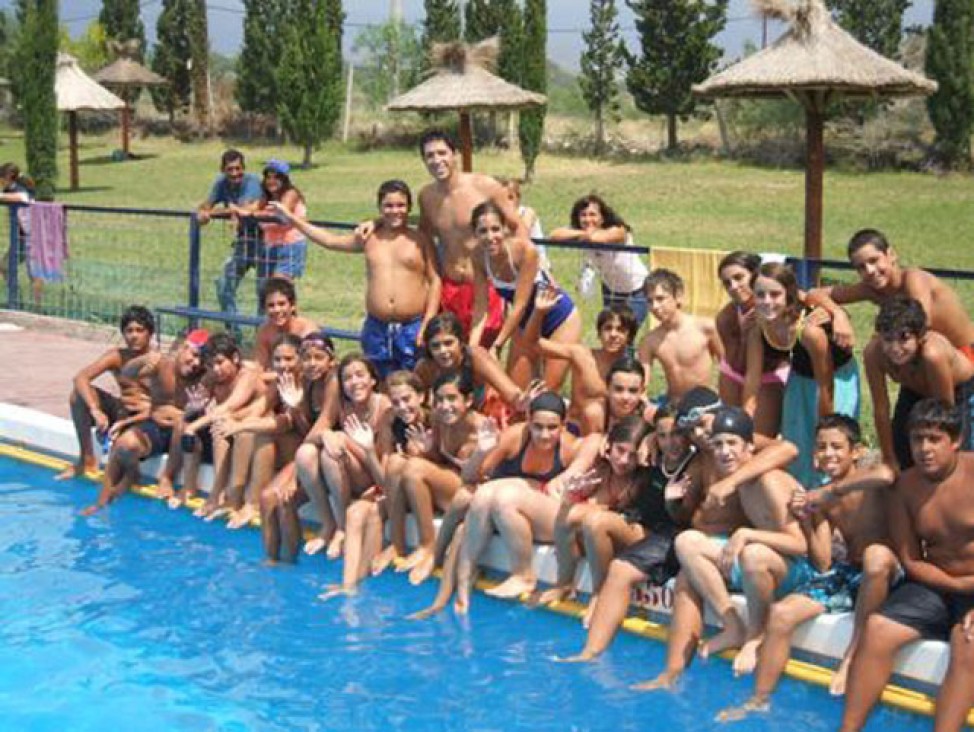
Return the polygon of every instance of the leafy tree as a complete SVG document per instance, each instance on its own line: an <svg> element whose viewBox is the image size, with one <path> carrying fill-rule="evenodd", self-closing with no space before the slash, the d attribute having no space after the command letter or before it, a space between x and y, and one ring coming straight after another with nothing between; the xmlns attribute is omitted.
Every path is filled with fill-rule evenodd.
<svg viewBox="0 0 974 732"><path fill-rule="evenodd" d="M896 58L899 54L899 49L903 34L903 17L912 0L829 0L828 5L834 13L839 24L853 35L857 40L881 54L890 58Z"/></svg>
<svg viewBox="0 0 974 732"><path fill-rule="evenodd" d="M464 40L468 43L476 43L498 34L502 25L501 10L501 3L491 0L468 0L464 13Z"/></svg>
<svg viewBox="0 0 974 732"><path fill-rule="evenodd" d="M340 0L291 0L292 12L284 36L284 49L278 74L279 102L278 113L286 133L294 143L302 146L304 150L303 166L308 167L311 163L313 150L324 139L332 134L341 112L343 86L342 81L341 33L344 17Z"/></svg>
<svg viewBox="0 0 974 732"><path fill-rule="evenodd" d="M195 17L195 11L191 4L194 0L163 0L163 6L156 27L157 42L155 46L151 62L151 69L170 82L165 86L151 88L152 98L157 109L168 113L171 122L177 112L184 111L189 107L192 85L188 66L191 58L190 41L188 30L189 25Z"/></svg>
<svg viewBox="0 0 974 732"><path fill-rule="evenodd" d="M17 28L16 21L4 10L0 10L0 76L9 78L10 74L10 60L16 47L17 39Z"/></svg>
<svg viewBox="0 0 974 732"><path fill-rule="evenodd" d="M521 85L526 89L543 93L546 89L547 74L546 43L547 38L546 23L546 0L526 0L524 14L523 67ZM535 164L542 142L546 107L522 110L519 121L519 137L522 159L525 165L525 180L533 179Z"/></svg>
<svg viewBox="0 0 974 732"><path fill-rule="evenodd" d="M971 160L971 135L974 130L974 0L936 0L933 23L928 32L926 56L926 73L939 84L938 91L927 99L928 115L936 131L935 146L944 163L950 167L969 167Z"/></svg>
<svg viewBox="0 0 974 732"><path fill-rule="evenodd" d="M641 55L637 56L627 51L628 70L625 82L638 108L646 113L666 115L668 124L668 150L678 148L677 119L687 119L695 110L695 101L691 90L693 84L701 82L713 72L723 52L711 40L725 27L728 0L626 0L632 10L641 43Z"/></svg>
<svg viewBox="0 0 974 732"><path fill-rule="evenodd" d="M102 0L102 9L97 20L103 29L107 38L117 41L124 41L135 39L139 41L139 60L143 58L146 46L145 29L140 16L140 0Z"/></svg>
<svg viewBox="0 0 974 732"><path fill-rule="evenodd" d="M371 26L364 29L356 36L353 46L354 52L364 54L364 77L360 85L373 106L383 105L399 94L401 90L410 88L420 81L423 64L423 52L417 28L402 21L391 21L379 26Z"/></svg>
<svg viewBox="0 0 974 732"><path fill-rule="evenodd" d="M58 47L58 0L25 0L19 3L18 12L21 30L13 64L15 93L23 114L24 121L27 168L34 179L37 187L37 197L43 200L53 200L57 175L57 142L59 122L55 91L56 62Z"/></svg>
<svg viewBox="0 0 974 732"><path fill-rule="evenodd" d="M245 12L242 49L238 61L238 74L235 92L236 98L243 111L264 114L276 114L278 105L277 72L283 51L282 29L286 24L286 3L282 0L244 0Z"/></svg>
<svg viewBox="0 0 974 732"><path fill-rule="evenodd" d="M600 153L604 148L606 118L618 120L620 111L618 77L625 60L625 50L621 39L615 0L590 0L591 29L583 34L585 47L580 60L581 74L578 80L583 96L590 111L594 114L596 123L596 146Z"/></svg>
<svg viewBox="0 0 974 732"><path fill-rule="evenodd" d="M461 34L461 19L459 7L456 0L424 0L425 13L424 30L422 40L425 62L428 63L430 51L435 43L450 42L460 40Z"/></svg>
<svg viewBox="0 0 974 732"><path fill-rule="evenodd" d="M59 49L68 53L75 57L83 69L89 72L97 71L109 63L109 56L106 43L107 39L104 28L99 21L93 21L87 27L83 35L76 39L72 39L66 26L61 26L59 30Z"/></svg>

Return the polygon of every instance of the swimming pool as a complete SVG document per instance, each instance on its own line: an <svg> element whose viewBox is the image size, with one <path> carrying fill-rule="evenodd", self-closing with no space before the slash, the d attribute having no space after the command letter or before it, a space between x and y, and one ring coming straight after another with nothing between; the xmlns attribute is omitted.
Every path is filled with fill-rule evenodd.
<svg viewBox="0 0 974 732"><path fill-rule="evenodd" d="M622 634L599 663L579 666L552 663L550 657L578 651L584 639L578 621L477 595L468 622L447 613L435 620L415 623L403 617L432 601L433 583L414 589L403 576L388 574L366 583L358 597L322 603L315 599L324 584L339 581L340 566L320 559L284 569L263 567L260 543L253 531L231 532L217 524L206 524L157 502L128 497L92 520L76 514L96 493L90 481L55 484L52 471L0 458L0 726L12 730L102 730L109 726L127 730L502 730L644 730L650 726L684 730L713 729L715 712L748 696L751 682L734 680L725 661L694 665L678 693L637 694L627 687L656 673L663 663L663 645ZM785 679L775 699L775 715L734 725L741 730L835 730L842 706L822 689ZM898 730L929 729L930 720L883 707L873 716L871 729Z"/></svg>

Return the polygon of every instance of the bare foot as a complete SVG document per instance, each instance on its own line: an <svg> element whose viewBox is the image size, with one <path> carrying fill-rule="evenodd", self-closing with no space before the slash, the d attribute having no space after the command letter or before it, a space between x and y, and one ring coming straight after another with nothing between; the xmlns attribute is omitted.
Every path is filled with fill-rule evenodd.
<svg viewBox="0 0 974 732"><path fill-rule="evenodd" d="M305 554L311 556L319 553L324 550L327 544L327 541L325 537L319 535L311 539L304 544L303 550Z"/></svg>
<svg viewBox="0 0 974 732"><path fill-rule="evenodd" d="M431 548L419 549L423 554L420 559L414 566L409 574L409 580L411 584L416 585L422 584L432 573L434 566L434 555Z"/></svg>
<svg viewBox="0 0 974 732"><path fill-rule="evenodd" d="M326 555L328 559L336 559L342 556L345 537L345 532L341 530L336 530L331 540L328 545Z"/></svg>
<svg viewBox="0 0 974 732"><path fill-rule="evenodd" d="M394 545L389 545L383 550L372 560L371 567L371 575L377 576L383 573L398 557L398 553Z"/></svg>
<svg viewBox="0 0 974 732"><path fill-rule="evenodd" d="M231 512L227 527L232 530L236 530L249 525L258 514L257 510L251 504L245 504L243 507L235 511Z"/></svg>
<svg viewBox="0 0 974 732"><path fill-rule="evenodd" d="M582 616L582 622L583 628L587 630L590 628L592 620L593 619L598 600L598 593L592 594L584 612Z"/></svg>
<svg viewBox="0 0 974 732"><path fill-rule="evenodd" d="M746 626L735 609L730 614L723 630L715 636L700 645L700 658L707 659L712 655L716 655L726 650L740 648L746 637Z"/></svg>
<svg viewBox="0 0 974 732"><path fill-rule="evenodd" d="M527 578L517 575L511 575L508 579L495 587L485 591L485 594L498 598L507 599L519 598L523 594L533 592L538 581L534 578Z"/></svg>
<svg viewBox="0 0 974 732"><path fill-rule="evenodd" d="M845 694L847 681L851 658L847 656L843 658L833 675L829 688L830 694L834 696L842 696Z"/></svg>
<svg viewBox="0 0 974 732"><path fill-rule="evenodd" d="M203 517L205 522L210 522L227 515L231 513L231 509L226 506L215 506L204 512Z"/></svg>
<svg viewBox="0 0 974 732"><path fill-rule="evenodd" d="M156 490L156 496L160 499L166 500L175 497L175 491L172 483L167 477L163 477L158 480Z"/></svg>
<svg viewBox="0 0 974 732"><path fill-rule="evenodd" d="M742 646L732 663L733 672L735 676L741 676L753 673L757 663L757 653L763 639L759 637L747 640Z"/></svg>
<svg viewBox="0 0 974 732"><path fill-rule="evenodd" d="M554 656L553 661L561 663L584 663L593 662L597 657L597 655L584 651L573 656L563 657Z"/></svg>
<svg viewBox="0 0 974 732"><path fill-rule="evenodd" d="M85 508L80 511L80 515L85 516L90 516L102 509L104 507L101 505L96 503L89 506Z"/></svg>
<svg viewBox="0 0 974 732"><path fill-rule="evenodd" d="M402 561L397 563L396 570L398 572L405 572L410 571L422 561L425 550L420 546L412 552Z"/></svg>
<svg viewBox="0 0 974 732"><path fill-rule="evenodd" d="M326 601L341 596L353 596L357 593L357 589L353 587L351 588L335 584L337 585L329 585L326 590L318 595L318 600Z"/></svg>
<svg viewBox="0 0 974 732"><path fill-rule="evenodd" d="M93 472L97 470L97 463L93 460L90 462L86 461L73 464L59 472L55 477L55 481L60 481L69 480L83 475L88 472Z"/></svg>
<svg viewBox="0 0 974 732"><path fill-rule="evenodd" d="M766 713L770 711L770 703L767 698L753 697L743 704L736 707L731 707L721 711L715 716L715 721L723 723L741 721L754 714L759 713Z"/></svg>
<svg viewBox="0 0 974 732"><path fill-rule="evenodd" d="M672 689L681 676L680 672L668 671L664 671L654 679L633 685L630 688L635 691L645 691L668 690Z"/></svg>
<svg viewBox="0 0 974 732"><path fill-rule="evenodd" d="M174 510L178 509L183 505L183 501L181 497L177 495L173 495L167 499L167 505L170 509Z"/></svg>
<svg viewBox="0 0 974 732"><path fill-rule="evenodd" d="M429 607L411 614L405 618L409 620L424 620L430 618L439 613L444 609L444 606L439 604L434 604Z"/></svg>
<svg viewBox="0 0 974 732"><path fill-rule="evenodd" d="M460 616L466 616L469 612L469 597L461 597L461 592L458 591L457 596L454 602L454 612Z"/></svg>
<svg viewBox="0 0 974 732"><path fill-rule="evenodd" d="M571 588L567 587L552 587L540 593L536 601L536 605L550 605L561 601L567 598L571 592Z"/></svg>

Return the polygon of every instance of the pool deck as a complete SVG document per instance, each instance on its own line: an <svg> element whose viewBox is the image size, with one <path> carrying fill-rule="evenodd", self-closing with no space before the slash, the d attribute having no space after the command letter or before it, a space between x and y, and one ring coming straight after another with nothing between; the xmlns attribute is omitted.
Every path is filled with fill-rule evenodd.
<svg viewBox="0 0 974 732"><path fill-rule="evenodd" d="M112 328L82 325L58 319L0 310L0 389L0 401L34 409L63 418L69 418L68 398L71 388L71 381L75 373L119 341L118 331ZM110 377L98 381L103 388L113 389L114 385Z"/></svg>

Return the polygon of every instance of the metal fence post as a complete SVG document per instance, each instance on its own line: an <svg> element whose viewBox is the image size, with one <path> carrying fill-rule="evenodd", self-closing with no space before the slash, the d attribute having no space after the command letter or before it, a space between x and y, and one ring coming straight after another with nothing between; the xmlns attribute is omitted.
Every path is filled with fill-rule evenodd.
<svg viewBox="0 0 974 732"><path fill-rule="evenodd" d="M9 226L9 246L7 268L7 280L6 284L7 296L7 307L12 310L17 308L19 298L18 285L19 245L19 224L17 214L19 206L15 204L8 206Z"/></svg>
<svg viewBox="0 0 974 732"><path fill-rule="evenodd" d="M189 270L188 293L188 307L198 308L200 303L200 281L201 259L201 228L195 211L190 217L189 236Z"/></svg>
<svg viewBox="0 0 974 732"><path fill-rule="evenodd" d="M809 260L803 258L795 259L795 272L799 287L805 291L817 285L813 279L813 268Z"/></svg>

